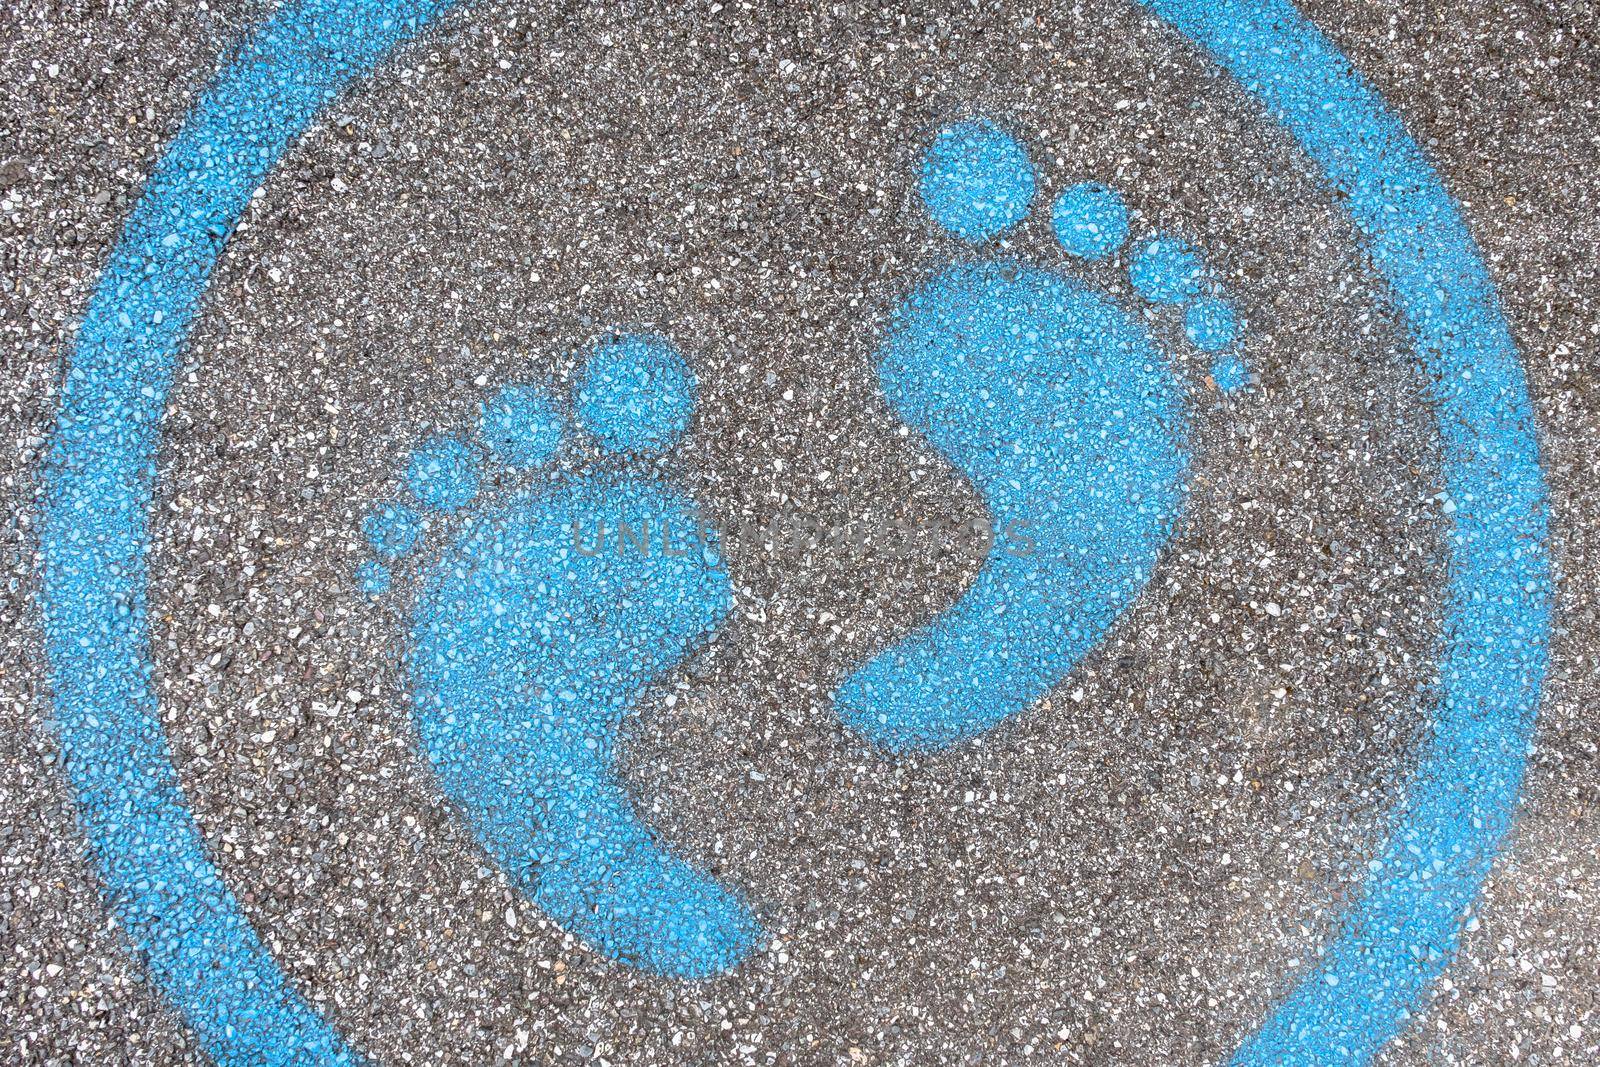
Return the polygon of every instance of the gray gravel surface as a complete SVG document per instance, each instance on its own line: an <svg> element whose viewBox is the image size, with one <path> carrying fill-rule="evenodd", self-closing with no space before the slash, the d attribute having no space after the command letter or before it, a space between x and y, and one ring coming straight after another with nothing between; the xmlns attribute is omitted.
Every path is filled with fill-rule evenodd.
<svg viewBox="0 0 1600 1067"><path fill-rule="evenodd" d="M378 1062L827 1063L1211 1062L1227 1055L1331 930L1416 741L1428 693L1441 590L1437 444L1398 328L1338 206L1289 139L1186 43L1132 6L482 5L450 18L328 111L259 193L211 288L167 414L150 609L166 728L195 813L226 877L295 984ZM615 325L668 331L698 371L703 397L689 441L663 469L716 517L979 514L963 478L901 428L877 392L870 357L888 311L916 280L959 252L922 215L912 175L932 129L973 113L1004 117L1035 153L1043 190L1091 177L1121 189L1141 231L1174 227L1198 239L1244 310L1258 387L1225 400L1170 320L1155 318L1193 392L1197 459L1188 516L1147 594L1053 699L974 744L937 756L887 759L840 729L826 693L856 662L948 606L977 568L969 553L867 563L839 554L741 560L735 622L655 696L629 731L624 777L665 841L747 891L771 944L729 977L687 987L620 969L555 929L483 859L419 756L394 658L396 618L355 591L362 514L397 488L405 452L432 429L461 429L498 382L571 378L574 352ZM1390 1063L1585 1063L1600 1057L1600 811L1597 802L1600 360L1596 11L1588 4L1317 3L1304 6L1401 114L1464 207L1526 359L1552 494L1559 623L1527 790L1511 841L1437 1000L1385 1057ZM196 91L268 5L16 1L0 12L0 251L4 264L0 396L0 1056L11 1062L179 1063L200 1059L101 907L47 725L33 589L35 476L72 330L130 200ZM1036 218L1013 238L1017 255L1050 257L1048 221ZM1121 297L1128 287L1110 266L1086 276Z"/></svg>

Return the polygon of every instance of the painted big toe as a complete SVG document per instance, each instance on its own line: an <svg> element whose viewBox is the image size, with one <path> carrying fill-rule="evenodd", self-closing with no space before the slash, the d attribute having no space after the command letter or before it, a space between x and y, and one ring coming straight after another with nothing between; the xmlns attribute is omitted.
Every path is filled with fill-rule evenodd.
<svg viewBox="0 0 1600 1067"><path fill-rule="evenodd" d="M406 665L421 744L446 792L462 809L484 848L555 922L612 958L655 973L684 978L704 978L734 966L756 944L759 928L737 896L663 849L636 814L616 776L614 743L618 728L648 687L701 646L731 610L730 583L716 555L683 547L699 526L692 502L654 478L592 474L556 489L540 483L462 518L454 534L418 576ZM659 338L630 338L601 347L591 356L573 404L583 428L606 449L646 456L672 445L688 423L694 381L676 354ZM560 449L561 420L537 388L512 387L487 404L480 433L487 446L506 466L538 472ZM455 447L426 444L411 462L413 496L431 507L470 510L478 482L473 447L458 441ZM622 545L593 530L622 520L647 528L646 543ZM390 508L368 535L396 529ZM389 541L371 536L380 556Z"/></svg>
<svg viewBox="0 0 1600 1067"><path fill-rule="evenodd" d="M944 615L865 664L836 690L837 708L845 723L874 743L892 750L939 748L971 738L1042 699L1067 676L1147 584L1181 509L1188 460L1185 393L1169 358L1138 317L1061 271L993 258L947 268L916 291L900 307L880 348L878 371L884 394L895 411L973 482L990 511L994 538L974 583ZM990 123L963 123L937 137L923 168L923 199L934 219L959 238L993 237L1025 216L1034 181L1025 153ZM1147 301L1184 305L1190 343L1216 357L1212 376L1224 389L1242 384L1233 347L1237 327L1225 302L1207 290L1204 264L1185 242L1163 236L1141 242L1129 261L1129 281ZM1054 232L1065 251L1084 259L1104 259L1121 248L1129 229L1126 209L1113 190L1085 184L1064 191L1053 205Z"/></svg>

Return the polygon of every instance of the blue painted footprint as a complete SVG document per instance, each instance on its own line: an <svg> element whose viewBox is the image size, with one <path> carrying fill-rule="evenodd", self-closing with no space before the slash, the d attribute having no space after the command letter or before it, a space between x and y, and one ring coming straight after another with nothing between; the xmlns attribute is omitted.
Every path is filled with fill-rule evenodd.
<svg viewBox="0 0 1600 1067"><path fill-rule="evenodd" d="M406 474L409 491L422 510L451 517L443 546L418 569L405 665L422 746L447 794L460 806L485 850L552 920L612 958L655 973L683 978L703 978L731 967L752 949L760 931L737 896L663 849L635 812L613 769L615 731L648 686L704 643L731 609L731 586L719 559L709 551L645 551L586 540L597 520L638 517L660 529L697 530L694 504L658 479L628 474L592 474L558 485L544 472L563 444L564 422L552 397L536 386L509 386L484 405L477 442L436 436L413 451ZM656 455L675 443L690 422L696 392L692 372L665 340L635 335L600 345L590 354L575 391L575 420L604 448L636 457ZM427 522L414 506L392 503L378 507L365 523L368 540L380 560L393 561L416 546ZM535 484L491 505L478 503L484 447L509 470L531 472ZM373 561L363 565L360 580L376 596L388 591L387 564Z"/></svg>
<svg viewBox="0 0 1600 1067"><path fill-rule="evenodd" d="M1136 316L1059 270L987 257L947 267L905 299L880 347L878 371L883 391L896 412L973 482L990 510L993 529L1023 531L1033 550L997 537L973 584L947 613L865 664L842 684L835 697L844 722L873 742L892 750L940 748L968 739L1038 702L1067 676L1147 583L1181 508L1188 460L1185 393L1167 356ZM977 245L1011 228L1028 214L1035 194L1035 172L1023 147L992 123L978 119L944 128L927 151L921 175L922 202L938 225L960 240ZM1177 236L1154 235L1137 242L1124 260L1133 289L1151 303L1181 306L1189 342L1213 356L1212 377L1225 392L1240 389L1248 377L1236 350L1238 323L1195 249ZM1052 206L1053 231L1064 251L1082 260L1117 256L1129 237L1129 212L1115 190L1081 183L1059 193Z"/></svg>

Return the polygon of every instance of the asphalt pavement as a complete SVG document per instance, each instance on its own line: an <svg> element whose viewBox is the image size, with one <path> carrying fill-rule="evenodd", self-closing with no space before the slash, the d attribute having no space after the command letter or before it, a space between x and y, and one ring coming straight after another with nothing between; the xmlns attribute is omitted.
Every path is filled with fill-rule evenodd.
<svg viewBox="0 0 1600 1067"><path fill-rule="evenodd" d="M1451 593L1458 431L1349 192L1208 50L1136 4L479 4L446 13L326 105L255 191L222 252L160 408L144 616L159 728L209 859L290 989L373 1063L833 1064L1208 1063L1228 1060L1338 945L1440 729L1441 649L1464 629ZM1426 944L1439 966L1377 1063L1578 1064L1600 1060L1600 625L1600 283L1600 50L1592 4L1316 2L1300 7L1399 118L1460 209L1525 372L1549 535L1530 548L1551 565L1536 725L1472 757L1526 766L1520 797L1454 943ZM79 323L145 180L202 92L274 8L261 2L23 3L0 12L0 254L4 257L0 392L0 1055L10 1062L180 1064L220 1058L126 922L74 800L41 604L48 459ZM443 557L545 485L588 486L620 453L630 477L666 486L719 529L870 529L866 541L746 542L727 554L724 611L674 649L578 646L558 667L588 679L613 656L664 656L615 724L614 782L644 838L740 901L719 953L656 960L615 923L629 893L557 902L548 850L528 860L490 826L504 794L444 754L514 743L431 723L404 650L421 647ZM955 740L883 740L841 711L840 689L865 663L951 619L987 563L968 532L1000 508L968 454L938 436L982 423L991 395L925 411L895 392L885 360L949 265L999 264L1001 281L1068 274L1160 353L1129 365L1174 404L1174 510L1152 520L1149 568L1118 556L1052 586L1048 559L1006 588L1011 601L1108 589L1082 655L1056 650L1043 682ZM992 124L1026 159L1034 186L998 236L965 234L929 187L929 144L962 124ZM682 438L634 448L653 426L590 404L595 353L627 337L667 338L688 372ZM1142 240L1181 234L1238 320L1229 366L1132 263ZM484 437L484 405L529 382L553 398L561 446L529 463ZM1069 254L1050 204L1081 182L1116 192L1130 242L1100 257ZM422 487L409 458L440 437L471 444L474 492L459 505ZM411 493L429 526L391 558L366 521ZM1082 409L1108 455L1136 448L1120 404ZM587 625L591 586L549 602L556 638ZM960 640L936 658L985 695L1013 676L969 672ZM532 792L542 833L565 817L543 784ZM987 656L1013 625L980 626ZM450 639L500 639L463 621ZM914 388L936 372L907 355Z"/></svg>

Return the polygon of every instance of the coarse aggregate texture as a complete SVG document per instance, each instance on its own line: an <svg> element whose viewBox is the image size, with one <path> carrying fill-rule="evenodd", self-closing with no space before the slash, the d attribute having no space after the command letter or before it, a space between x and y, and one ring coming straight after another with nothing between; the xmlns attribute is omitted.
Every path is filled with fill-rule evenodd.
<svg viewBox="0 0 1600 1067"><path fill-rule="evenodd" d="M449 17L327 112L259 190L226 251L166 407L148 600L162 718L183 787L223 877L295 990L378 1062L795 1062L1201 1062L1226 1057L1337 928L1421 739L1443 606L1441 449L1405 337L1341 206L1293 143L1195 49L1139 9L595 8L485 5ZM976 485L903 422L878 389L880 346L906 296L967 253L926 216L917 178L937 131L986 116L1032 152L1034 211L1001 236L1007 258L1045 264L1056 235L1047 198L1082 181L1117 190L1133 218L1131 238L1178 233L1202 251L1243 327L1250 387L1231 397L1181 308L1139 313L1186 385L1192 455L1182 519L1142 594L1048 700L971 743L934 754L889 756L841 727L828 693L868 659L949 610L980 573L982 555L931 542L893 560L832 552L731 561L734 614L703 650L646 695L619 743L617 769L639 815L685 861L741 891L770 940L729 976L690 986L620 967L561 930L490 861L426 758L403 676L407 617L359 589L373 507L406 498L406 458L426 440L468 441L508 382L581 388L584 351L614 328L669 337L693 368L699 405L682 445L645 465L723 523L800 512L832 521L884 512L965 521L986 513ZM1596 1056L1595 673L1596 248L1593 12L1570 6L1308 4L1303 10L1380 90L1440 171L1484 253L1527 368L1550 497L1556 623L1522 808L1437 1001L1384 1056L1392 1062L1583 1062ZM59 396L61 363L126 209L199 90L269 9L260 4L13 5L0 17L8 101L3 173L7 351L5 625L1 1041L11 1058L173 1063L200 1057L99 900L49 729L36 592L40 464ZM598 440L553 454L556 473L579 479L607 459ZM1141 304L1113 261L1088 278L1123 308ZM514 495L509 463L484 468L477 493Z"/></svg>

